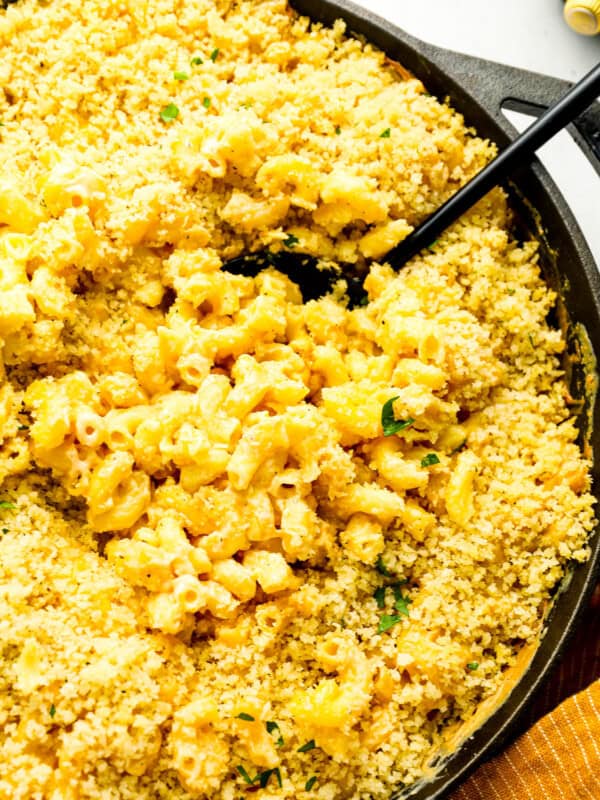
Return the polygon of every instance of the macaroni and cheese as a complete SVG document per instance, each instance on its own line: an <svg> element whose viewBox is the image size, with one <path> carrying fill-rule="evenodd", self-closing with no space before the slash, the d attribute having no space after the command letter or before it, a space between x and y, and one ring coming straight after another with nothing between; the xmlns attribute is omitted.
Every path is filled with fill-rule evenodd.
<svg viewBox="0 0 600 800"><path fill-rule="evenodd" d="M385 254L491 158L495 148L466 127L461 117L373 47L345 34L343 22L324 28L291 11L283 0L20 1L0 12L0 681L0 799L5 800L140 800L243 797L248 789L270 798L382 798L423 776L450 731L501 689L520 652L538 639L545 609L570 560L585 561L592 518L589 465L580 451L559 358L565 346L561 333L546 322L556 297L541 279L534 243L513 240L505 195L497 188L398 275L385 264ZM342 290L305 304L296 285L270 267L254 278L229 274L221 266L242 251L286 248L368 268L368 304L348 309Z"/></svg>

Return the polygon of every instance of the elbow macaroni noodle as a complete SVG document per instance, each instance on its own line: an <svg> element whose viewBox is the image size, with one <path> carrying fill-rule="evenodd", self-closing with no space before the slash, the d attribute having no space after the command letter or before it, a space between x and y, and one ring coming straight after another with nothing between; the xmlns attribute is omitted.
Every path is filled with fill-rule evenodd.
<svg viewBox="0 0 600 800"><path fill-rule="evenodd" d="M188 4L91 2L87 30L78 4L24 0L0 12L1 75L14 100L0 99L0 519L0 589L7 608L7 646L2 667L0 798L232 799L251 786L272 797L380 797L423 776L452 725L468 721L478 704L499 690L522 645L536 641L549 598L569 559L584 560L592 519L589 468L579 449L558 358L565 342L545 321L555 299L540 277L535 245L511 240L505 196L497 189L400 274L374 261L365 280L368 305L347 309L341 284L330 296L304 304L298 287L270 266L255 278L229 274L221 267L245 249L286 248L361 265L384 254L491 157L494 148L466 129L461 118L371 46L345 36L343 23L314 27L279 0L195 0ZM393 433L383 429L385 407L392 413ZM172 102L179 113L160 117Z"/></svg>

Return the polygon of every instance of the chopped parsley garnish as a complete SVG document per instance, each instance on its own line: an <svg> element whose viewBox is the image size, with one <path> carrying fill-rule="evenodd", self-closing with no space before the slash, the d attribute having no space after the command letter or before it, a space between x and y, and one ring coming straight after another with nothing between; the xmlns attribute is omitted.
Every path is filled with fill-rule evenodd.
<svg viewBox="0 0 600 800"><path fill-rule="evenodd" d="M477 662L470 662L466 664L468 670L474 671L478 669L479 665L479 663Z"/></svg>
<svg viewBox="0 0 600 800"><path fill-rule="evenodd" d="M261 788L265 788L267 785L273 771L269 769L262 772L258 774L256 780L258 780Z"/></svg>
<svg viewBox="0 0 600 800"><path fill-rule="evenodd" d="M379 587L374 593L374 597L380 610L385 609L386 594L388 588L392 590L394 597L394 610L399 612L398 622L401 616L409 617L408 605L412 602L410 598L402 594L402 586L406 585L406 580L400 580L388 586ZM382 629L386 629L396 622L388 623L383 621L391 619L389 615L384 614L381 619L379 627L381 632L382 623L387 626Z"/></svg>
<svg viewBox="0 0 600 800"><path fill-rule="evenodd" d="M236 768L238 772L244 780L248 785L253 785L254 781L249 775L245 768L241 765L238 765Z"/></svg>
<svg viewBox="0 0 600 800"><path fill-rule="evenodd" d="M393 585L392 588L394 595L394 608L402 615L409 617L408 605L412 602L410 598L402 594L401 587L404 582L400 582Z"/></svg>
<svg viewBox="0 0 600 800"><path fill-rule="evenodd" d="M275 775L280 788L282 787L282 780L279 767L272 769L268 769L258 773L254 778L251 778L247 771L242 765L238 765L236 769L246 783L251 786L257 783L259 784L260 788L266 788L272 775Z"/></svg>
<svg viewBox="0 0 600 800"><path fill-rule="evenodd" d="M401 621L402 616L398 615L393 615L383 614L380 619L377 631L380 634L388 630Z"/></svg>
<svg viewBox="0 0 600 800"><path fill-rule="evenodd" d="M197 66L200 65L204 63L202 58L198 56L191 58L190 64L193 66Z"/></svg>
<svg viewBox="0 0 600 800"><path fill-rule="evenodd" d="M507 290L507 294L512 296L513 295L515 294L516 290L515 288L508 288Z"/></svg>
<svg viewBox="0 0 600 800"><path fill-rule="evenodd" d="M376 601L378 609L383 609L385 606L385 602L386 586L381 586L376 589L373 596Z"/></svg>
<svg viewBox="0 0 600 800"><path fill-rule="evenodd" d="M0 127L4 127L4 122L0 121Z"/></svg>
<svg viewBox="0 0 600 800"><path fill-rule="evenodd" d="M428 250L433 251L435 248L439 243L439 239L437 239L427 246L427 248Z"/></svg>
<svg viewBox="0 0 600 800"><path fill-rule="evenodd" d="M361 307L364 307L368 305L369 301L369 299L368 295L365 295L359 299L358 305Z"/></svg>
<svg viewBox="0 0 600 800"><path fill-rule="evenodd" d="M174 79L180 81L185 81L189 79L189 74L183 71L175 71L173 74Z"/></svg>
<svg viewBox="0 0 600 800"><path fill-rule="evenodd" d="M51 704L50 708L49 709L49 714L52 719L54 717L56 713L56 709L54 704Z"/></svg>
<svg viewBox="0 0 600 800"><path fill-rule="evenodd" d="M376 570L382 575L386 577L392 577L392 573L388 569L383 562L381 554L379 555L375 566Z"/></svg>
<svg viewBox="0 0 600 800"><path fill-rule="evenodd" d="M379 138L390 138L391 134L391 129L389 128L387 128L381 133Z"/></svg>
<svg viewBox="0 0 600 800"><path fill-rule="evenodd" d="M215 48L211 53L209 57L212 62L214 63L217 59L219 55L219 51L220 52L218 48Z"/></svg>
<svg viewBox="0 0 600 800"><path fill-rule="evenodd" d="M179 109L174 103L170 103L160 111L160 117L162 121L167 123L172 121L176 119L179 114Z"/></svg>
<svg viewBox="0 0 600 800"><path fill-rule="evenodd" d="M299 238L292 234L288 234L287 237L283 241L283 245L288 248L292 248L296 246L299 242Z"/></svg>
<svg viewBox="0 0 600 800"><path fill-rule="evenodd" d="M421 467L427 467L435 465L440 463L439 457L434 453L429 453L420 461Z"/></svg>
<svg viewBox="0 0 600 800"><path fill-rule="evenodd" d="M400 396L394 396L384 403L381 413L381 423L384 436L390 436L407 428L412 425L415 421L413 418L409 418L402 420L396 420L394 415L393 404Z"/></svg>
<svg viewBox="0 0 600 800"><path fill-rule="evenodd" d="M268 769L260 773L259 772L253 782L255 783L258 782L261 788L266 788L271 777L273 774L276 777L280 788L282 787L282 782L281 775L279 767L272 769Z"/></svg>
<svg viewBox="0 0 600 800"><path fill-rule="evenodd" d="M336 126L335 129L335 133L336 135L340 135L341 133L341 128L340 126Z"/></svg>
<svg viewBox="0 0 600 800"><path fill-rule="evenodd" d="M535 344L533 335L530 333L529 332L528 337L529 341L532 348L535 348Z"/></svg>
<svg viewBox="0 0 600 800"><path fill-rule="evenodd" d="M297 752L301 753L305 753L308 752L316 747L316 744L314 739L308 740L305 744L298 748Z"/></svg>
<svg viewBox="0 0 600 800"><path fill-rule="evenodd" d="M2 528L2 533L5 534L9 532L9 528L5 527Z"/></svg>
<svg viewBox="0 0 600 800"><path fill-rule="evenodd" d="M202 103L203 107L207 109L211 106L211 101L209 97L204 97Z"/></svg>
<svg viewBox="0 0 600 800"><path fill-rule="evenodd" d="M278 733L278 737L275 743L277 747L283 746L284 742L278 723L274 721L266 721L266 729L269 734Z"/></svg>
<svg viewBox="0 0 600 800"><path fill-rule="evenodd" d="M13 510L17 507L14 503L7 501L0 501L0 509Z"/></svg>
<svg viewBox="0 0 600 800"><path fill-rule="evenodd" d="M27 430L29 429L29 425L25 424L22 424L18 426L18 430L21 431Z"/></svg>
<svg viewBox="0 0 600 800"><path fill-rule="evenodd" d="M317 777L318 776L314 775L310 778L309 778L305 785L305 791L310 791L316 782L317 781Z"/></svg>
<svg viewBox="0 0 600 800"><path fill-rule="evenodd" d="M255 721L255 718L251 715L244 712L243 712L239 714L236 717L245 721L251 721L251 722Z"/></svg>

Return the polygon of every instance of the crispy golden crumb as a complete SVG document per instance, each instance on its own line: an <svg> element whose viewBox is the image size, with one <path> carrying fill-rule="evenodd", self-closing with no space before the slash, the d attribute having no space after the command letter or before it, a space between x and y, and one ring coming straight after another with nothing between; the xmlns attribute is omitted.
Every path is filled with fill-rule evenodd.
<svg viewBox="0 0 600 800"><path fill-rule="evenodd" d="M579 452L559 360L565 341L546 321L556 299L540 277L535 244L514 242L504 195L497 189L398 275L378 261L488 160L495 149L377 50L345 35L343 22L326 29L294 14L282 0L198 0L171 2L23 0L0 12L0 512L0 800L236 800L251 788L269 798L382 798L425 775L445 736L503 687L504 674L539 635L545 608L570 559L584 561L592 516L589 465ZM349 310L339 295L304 304L296 286L271 268L255 279L228 274L220 266L244 250L266 247L294 249L342 262L370 263L367 306Z"/></svg>

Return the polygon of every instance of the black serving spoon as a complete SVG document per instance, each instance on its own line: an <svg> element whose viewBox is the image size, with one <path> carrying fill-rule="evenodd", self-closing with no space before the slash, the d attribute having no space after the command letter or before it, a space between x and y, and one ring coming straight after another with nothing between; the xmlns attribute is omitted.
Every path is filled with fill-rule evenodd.
<svg viewBox="0 0 600 800"><path fill-rule="evenodd" d="M535 151L571 122L600 95L600 63L578 82L553 106L546 111L507 147L381 260L398 270L415 255L434 242L441 233L517 167L528 163ZM304 302L328 294L342 277L347 283L347 292L351 306L362 305L367 297L362 284L364 276L357 273L355 264L340 265L340 269L320 269L318 257L285 249L275 252L264 250L244 254L225 263L222 268L228 272L254 277L270 265L287 276L300 287Z"/></svg>

